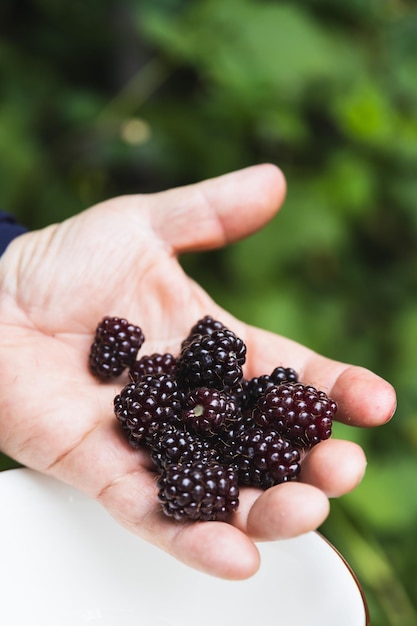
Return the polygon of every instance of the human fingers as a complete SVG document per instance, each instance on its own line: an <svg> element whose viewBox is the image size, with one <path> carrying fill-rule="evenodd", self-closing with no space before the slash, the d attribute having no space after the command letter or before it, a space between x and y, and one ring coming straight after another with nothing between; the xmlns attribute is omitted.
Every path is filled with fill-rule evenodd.
<svg viewBox="0 0 417 626"><path fill-rule="evenodd" d="M240 505L236 518L238 527L256 540L276 540L294 537L317 528L323 523L329 512L329 497L339 497L354 489L362 479L366 466L366 459L363 451L358 445L351 442L331 439L317 445L307 454L302 463L299 481L277 485L260 494L258 490L250 489L242 493Z"/></svg>
<svg viewBox="0 0 417 626"><path fill-rule="evenodd" d="M316 528L324 521L329 509L327 498L341 496L351 491L360 483L366 468L366 457L360 446L352 442L329 439L313 447L303 459L298 482L285 484L269 489L263 494L255 489L244 490L236 517L238 527L259 539L275 539L291 537ZM315 487L312 491L309 486Z"/></svg>
<svg viewBox="0 0 417 626"><path fill-rule="evenodd" d="M366 368L332 360L318 355L313 354L302 369L303 382L313 385L323 390L335 400L337 404L336 420L353 426L372 427L383 425L390 420L396 409L396 394L392 385L378 375Z"/></svg>
<svg viewBox="0 0 417 626"><path fill-rule="evenodd" d="M195 184L162 192L148 197L147 204L153 229L160 238L169 243L177 253L195 250L201 250L219 247L240 239L254 232L271 220L281 205L285 196L286 186L284 176L276 166L269 163L250 167Z"/></svg>
<svg viewBox="0 0 417 626"><path fill-rule="evenodd" d="M246 337L249 373L253 375L268 373L279 364L294 368L301 382L312 385L318 389L325 391L338 405L336 419L351 426L372 427L384 424L393 416L396 408L396 394L392 385L378 375L363 367L351 365L325 357L296 342L263 330L250 327L246 329Z"/></svg>
<svg viewBox="0 0 417 626"><path fill-rule="evenodd" d="M353 490L359 484L363 477L366 469L366 459L365 454L361 447L355 443L348 441L333 439L329 439L313 447L303 460L299 477L302 482L312 485L320 489L329 497L339 497Z"/></svg>
<svg viewBox="0 0 417 626"><path fill-rule="evenodd" d="M268 541L292 538L316 529L323 523L329 513L329 502L324 492L315 486L298 482L289 482L277 485L260 493L253 489L242 490L236 525L255 541Z"/></svg>
<svg viewBox="0 0 417 626"><path fill-rule="evenodd" d="M158 504L157 495L156 475L138 468L136 472L130 472L120 477L98 495L98 500L118 522L131 532L154 544L175 558L193 568L224 579L239 580L248 578L256 572L260 563L259 553L251 538L240 529L228 523L218 521L208 522L177 522L163 514Z"/></svg>
<svg viewBox="0 0 417 626"><path fill-rule="evenodd" d="M332 396L338 405L337 420L353 426L372 427L382 425L390 420L396 409L396 394L392 385L376 374L363 367L338 364L339 373L335 378L330 390Z"/></svg>

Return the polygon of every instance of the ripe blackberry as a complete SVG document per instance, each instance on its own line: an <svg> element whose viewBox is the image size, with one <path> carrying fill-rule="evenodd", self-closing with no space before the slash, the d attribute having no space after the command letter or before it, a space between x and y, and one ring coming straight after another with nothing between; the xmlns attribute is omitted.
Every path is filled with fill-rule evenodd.
<svg viewBox="0 0 417 626"><path fill-rule="evenodd" d="M161 354L156 353L149 355L144 355L132 365L129 371L129 376L134 382L138 382L142 378L147 375L170 374L174 374L175 371L176 359L172 354L168 353Z"/></svg>
<svg viewBox="0 0 417 626"><path fill-rule="evenodd" d="M241 435L235 459L235 463L238 469L240 484L255 486L266 489L274 485L293 480L298 474L300 470L300 453L298 449L275 430L269 429L265 431L260 428L253 428Z"/></svg>
<svg viewBox="0 0 417 626"><path fill-rule="evenodd" d="M208 440L191 433L176 425L169 425L153 436L150 443L151 457L158 469L162 470L173 464L181 465L199 462L210 459L214 460L217 454Z"/></svg>
<svg viewBox="0 0 417 626"><path fill-rule="evenodd" d="M137 447L143 443L151 439L154 434L180 418L183 394L178 388L177 382L173 376L168 374L162 374L155 376L145 376L141 381L128 383L114 399L114 409L116 417L128 436L129 442L133 447Z"/></svg>
<svg viewBox="0 0 417 626"><path fill-rule="evenodd" d="M245 390L243 402L244 406L248 408L254 408L258 400L266 391L271 386L289 382L298 382L298 377L294 369L290 368L286 368L279 366L274 369L272 373L259 376L245 381Z"/></svg>
<svg viewBox="0 0 417 626"><path fill-rule="evenodd" d="M129 322L123 318L105 316L97 326L94 339L90 349L88 362L90 371L97 377L102 380L118 377L128 367L132 366L135 361L138 352L144 341L144 336L141 328Z"/></svg>
<svg viewBox="0 0 417 626"><path fill-rule="evenodd" d="M210 435L215 434L229 426L231 422L237 418L239 411L236 400L228 394L217 389L205 387L202 387L192 390L185 395L182 415L182 419L186 426L192 430Z"/></svg>
<svg viewBox="0 0 417 626"><path fill-rule="evenodd" d="M331 436L333 419L337 410L337 404L323 392L318 390L312 386L299 383L289 383L270 387L265 392L259 399L253 412L254 421L263 428L273 428L299 446L308 448Z"/></svg>
<svg viewBox="0 0 417 626"><path fill-rule="evenodd" d="M187 337L183 341L181 345L181 349L182 349L190 344L196 336L201 335L210 335L214 332L218 330L225 330L226 328L221 322L208 315L197 321L195 325L191 328Z"/></svg>
<svg viewBox="0 0 417 626"><path fill-rule="evenodd" d="M215 331L210 335L198 335L187 345L183 348L177 360L176 375L183 389L193 389L199 387L211 387L227 391L237 386L243 378L242 368L246 357L246 347L243 341L229 329Z"/></svg>
<svg viewBox="0 0 417 626"><path fill-rule="evenodd" d="M230 514L237 510L239 502L239 487L236 473L230 468L226 468L216 462L203 462L186 465L169 465L161 474L158 481L158 498L166 515L180 521L190 520L195 521L203 521L226 520Z"/></svg>
<svg viewBox="0 0 417 626"><path fill-rule="evenodd" d="M243 377L234 387L229 390L229 392L233 397L241 410L245 409L247 404L248 390L248 381Z"/></svg>
<svg viewBox="0 0 417 626"><path fill-rule="evenodd" d="M293 368L279 366L274 369L270 375L271 380L277 385L282 383L293 382L298 382L298 376L296 372Z"/></svg>
<svg viewBox="0 0 417 626"><path fill-rule="evenodd" d="M229 423L228 427L219 434L216 441L216 449L218 452L219 460L227 466L237 467L237 460L241 453L241 446L242 438L246 432L252 430L255 426L251 413L250 411L242 412L240 411L237 418L233 422Z"/></svg>

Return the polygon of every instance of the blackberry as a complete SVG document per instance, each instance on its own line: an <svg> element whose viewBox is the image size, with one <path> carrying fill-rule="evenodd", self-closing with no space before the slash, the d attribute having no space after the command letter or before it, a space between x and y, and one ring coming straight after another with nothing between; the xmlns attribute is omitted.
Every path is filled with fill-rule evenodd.
<svg viewBox="0 0 417 626"><path fill-rule="evenodd" d="M239 383L229 390L229 392L233 397L241 409L244 410L247 404L248 392L248 380L242 378Z"/></svg>
<svg viewBox="0 0 417 626"><path fill-rule="evenodd" d="M166 515L180 521L190 520L195 521L206 521L225 520L238 508L239 500L239 489L237 475L231 468L227 468L216 462L199 462L186 465L169 465L161 474L158 480L158 498Z"/></svg>
<svg viewBox="0 0 417 626"><path fill-rule="evenodd" d="M176 464L180 465L201 462L207 459L215 459L217 455L216 451L212 448L209 441L187 431L176 425L169 425L153 436L150 444L151 458L159 470L166 469L169 465Z"/></svg>
<svg viewBox="0 0 417 626"><path fill-rule="evenodd" d="M279 366L274 369L270 375L271 380L277 385L282 383L291 382L298 382L298 376L296 372L293 368Z"/></svg>
<svg viewBox="0 0 417 626"><path fill-rule="evenodd" d="M192 430L210 435L212 435L226 428L233 420L237 419L238 413L238 406L236 400L228 394L213 388L202 387L192 390L185 396L183 406L182 419L186 426Z"/></svg>
<svg viewBox="0 0 417 626"><path fill-rule="evenodd" d="M210 335L198 335L187 345L183 348L177 360L176 375L183 389L193 389L199 387L211 387L227 391L237 386L243 378L242 368L246 357L246 347L243 341L229 329L215 331Z"/></svg>
<svg viewBox="0 0 417 626"><path fill-rule="evenodd" d="M256 404L258 400L266 391L270 387L284 383L298 381L298 377L294 369L290 368L286 368L279 366L274 369L272 373L259 376L245 381L245 389L243 401L244 407L253 408Z"/></svg>
<svg viewBox="0 0 417 626"><path fill-rule="evenodd" d="M237 466L237 460L241 453L241 444L243 435L255 427L255 425L251 413L247 411L245 412L239 412L237 419L230 423L226 429L219 433L216 443L216 449L218 452L219 459L224 465L235 467Z"/></svg>
<svg viewBox="0 0 417 626"><path fill-rule="evenodd" d="M180 417L183 396L174 377L168 373L155 376L145 376L141 381L128 383L114 399L114 412L123 429L128 436L129 442L134 448L149 440L152 440L153 435L175 421Z"/></svg>
<svg viewBox="0 0 417 626"><path fill-rule="evenodd" d="M208 315L197 321L195 325L191 328L189 334L183 341L181 345L181 349L182 349L190 344L196 336L201 335L210 335L214 332L218 330L225 330L226 328L221 322Z"/></svg>
<svg viewBox="0 0 417 626"><path fill-rule="evenodd" d="M260 426L273 428L298 445L303 447L310 448L321 441L330 438L332 431L332 422L337 410L337 404L323 392L318 390L312 386L299 383L290 383L269 387L259 399L253 412L254 421Z"/></svg>
<svg viewBox="0 0 417 626"><path fill-rule="evenodd" d="M141 327L132 324L123 318L105 316L97 326L94 339L90 349L88 362L90 371L101 380L115 378L121 375L126 368L132 366L135 361L138 352L144 341L144 337Z"/></svg>
<svg viewBox="0 0 417 626"><path fill-rule="evenodd" d="M137 382L142 378L147 375L170 374L174 374L175 371L176 359L172 354L168 353L161 354L155 353L151 355L144 355L131 366L129 373L131 380Z"/></svg>
<svg viewBox="0 0 417 626"><path fill-rule="evenodd" d="M265 431L260 428L252 428L240 436L236 452L235 463L239 473L239 480L241 484L254 486L266 489L274 485L293 480L298 474L300 470L300 453L298 449L275 430L269 429Z"/></svg>

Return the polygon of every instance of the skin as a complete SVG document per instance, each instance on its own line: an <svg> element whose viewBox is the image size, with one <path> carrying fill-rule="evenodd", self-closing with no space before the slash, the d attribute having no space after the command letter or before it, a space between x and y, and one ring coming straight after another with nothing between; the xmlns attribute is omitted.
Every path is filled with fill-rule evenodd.
<svg viewBox="0 0 417 626"><path fill-rule="evenodd" d="M155 473L145 452L130 448L118 427L113 412L113 399L126 380L102 384L92 377L85 363L97 324L104 315L118 315L142 326L146 340L140 353L177 352L180 343L196 320L209 313L234 330L247 343L246 377L267 373L279 364L291 365L299 374L301 380L325 391L339 404L338 419L353 426L372 427L386 423L395 412L395 393L390 384L366 369L330 360L288 339L241 323L219 307L198 285L185 275L176 258L181 253L225 246L260 229L274 217L285 197L285 179L274 165L264 164L189 186L156 194L123 196L103 202L62 223L18 237L8 247L0 262L0 449L23 464L71 485L97 499L119 523L192 567L222 578L243 579L252 576L259 567L259 555L255 542L292 537L317 528L329 513L329 497L339 497L355 488L365 472L366 460L362 448L351 442L331 439L316 446L305 460L300 481L276 486L264 492L250 488L241 489L240 508L229 522L175 523L161 513L156 497Z"/></svg>

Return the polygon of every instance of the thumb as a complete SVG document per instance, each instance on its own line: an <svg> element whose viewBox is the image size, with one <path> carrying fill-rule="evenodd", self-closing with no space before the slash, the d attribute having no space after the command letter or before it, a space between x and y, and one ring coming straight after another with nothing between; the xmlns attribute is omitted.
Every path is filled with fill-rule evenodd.
<svg viewBox="0 0 417 626"><path fill-rule="evenodd" d="M286 186L283 174L277 167L271 164L261 164L188 186L173 189L155 194L148 198L149 216L153 229L160 238L170 244L176 253L221 247L231 242L236 241L253 233L270 221L279 209L285 196Z"/></svg>

